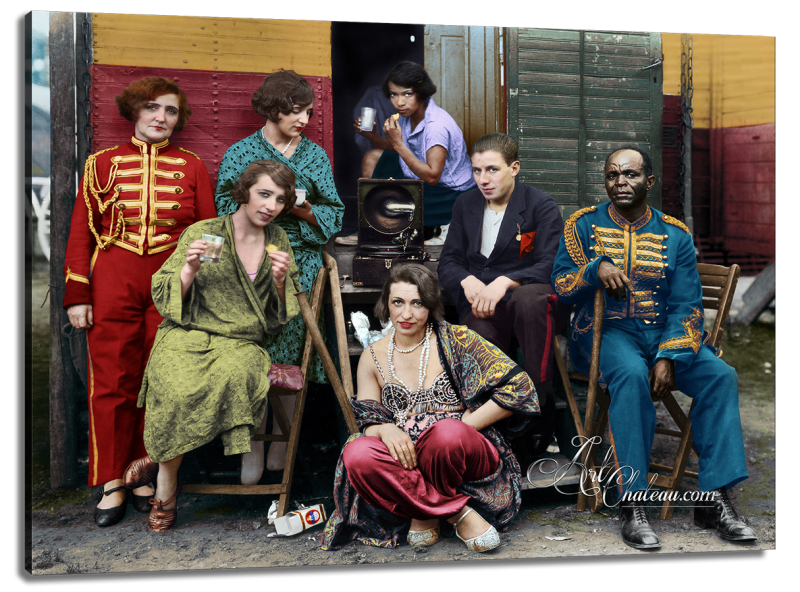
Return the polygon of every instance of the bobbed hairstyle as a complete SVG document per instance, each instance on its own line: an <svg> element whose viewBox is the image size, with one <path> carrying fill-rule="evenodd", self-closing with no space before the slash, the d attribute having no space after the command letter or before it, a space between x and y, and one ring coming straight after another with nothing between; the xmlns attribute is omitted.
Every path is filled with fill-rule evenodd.
<svg viewBox="0 0 800 592"><path fill-rule="evenodd" d="M438 321L444 320L444 308L441 301L441 289L436 275L422 264L408 263L392 267L382 289L381 295L374 308L374 313L379 320L384 323L388 322L390 318L389 309L389 298L392 285L399 282L406 282L417 287L422 304L429 312L429 316Z"/></svg>
<svg viewBox="0 0 800 592"><path fill-rule="evenodd" d="M402 88L410 88L420 96L424 101L436 93L437 88L426 71L420 64L409 61L402 61L393 67L387 74L382 84L381 88L384 95L388 98L390 93L388 85L390 82Z"/></svg>
<svg viewBox="0 0 800 592"><path fill-rule="evenodd" d="M519 160L519 154L518 145L516 141L508 135L497 132L493 132L480 137L473 145L469 156L489 151L494 151L500 154L507 165L511 165L514 162Z"/></svg>
<svg viewBox="0 0 800 592"><path fill-rule="evenodd" d="M604 169L608 166L609 161L611 157L618 152L625 150L631 150L639 153L643 161L643 169L646 176L653 176L653 170L651 158L647 151L635 145L625 145L615 150L609 154L605 162Z"/></svg>
<svg viewBox="0 0 800 592"><path fill-rule="evenodd" d="M146 103L166 94L176 94L179 101L179 108L178 121L175 126L175 131L181 131L188 122L192 111L189 107L186 95L173 80L161 77L146 77L132 83L119 94L115 98L121 116L127 120L135 123L139 117L139 113Z"/></svg>
<svg viewBox="0 0 800 592"><path fill-rule="evenodd" d="M250 198L249 189L256 184L261 176L268 175L278 187L283 190L286 201L280 213L276 215L275 219L288 215L296 201L295 182L295 176L289 167L281 163L270 160L262 160L251 163L239 177L231 190L231 195L238 205L247 204Z"/></svg>
<svg viewBox="0 0 800 592"><path fill-rule="evenodd" d="M277 122L281 114L286 115L292 112L294 104L303 107L313 103L315 98L313 89L306 79L293 71L280 69L266 77L259 88L253 94L251 104L256 113L273 122Z"/></svg>

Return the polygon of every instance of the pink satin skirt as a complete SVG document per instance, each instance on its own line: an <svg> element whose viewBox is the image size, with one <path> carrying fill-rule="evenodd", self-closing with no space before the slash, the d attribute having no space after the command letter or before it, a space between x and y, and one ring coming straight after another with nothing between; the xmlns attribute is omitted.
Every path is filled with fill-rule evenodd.
<svg viewBox="0 0 800 592"><path fill-rule="evenodd" d="M456 419L442 419L423 432L415 446L418 467L406 471L398 461L392 458L383 442L378 437L363 437L355 439L344 448L343 459L351 483L360 496L369 504L405 518L423 520L449 517L459 512L469 500L468 496L457 492L457 488L463 481L476 481L492 475L498 468L499 454L493 445L475 429Z"/></svg>

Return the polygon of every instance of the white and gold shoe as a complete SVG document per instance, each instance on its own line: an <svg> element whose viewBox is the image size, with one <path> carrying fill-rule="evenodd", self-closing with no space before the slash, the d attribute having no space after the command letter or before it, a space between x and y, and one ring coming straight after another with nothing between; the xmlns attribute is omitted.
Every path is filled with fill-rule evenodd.
<svg viewBox="0 0 800 592"><path fill-rule="evenodd" d="M456 535L466 545L469 550L476 552L485 552L490 551L496 548L500 545L500 539L498 531L492 525L482 534L466 540L459 535L457 528L460 523L469 513L474 512L474 509L468 507L459 519L452 524Z"/></svg>
<svg viewBox="0 0 800 592"><path fill-rule="evenodd" d="M430 547L439 541L441 532L440 531L440 527L437 523L435 527L423 530L409 530L407 537L408 544L413 548L419 548Z"/></svg>

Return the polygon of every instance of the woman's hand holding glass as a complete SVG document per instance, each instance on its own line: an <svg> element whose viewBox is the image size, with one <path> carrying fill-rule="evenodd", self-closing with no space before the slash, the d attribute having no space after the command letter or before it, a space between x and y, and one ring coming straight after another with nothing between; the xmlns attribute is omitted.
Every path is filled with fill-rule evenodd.
<svg viewBox="0 0 800 592"><path fill-rule="evenodd" d="M207 248L207 242L201 239L197 239L190 244L186 256L186 263L181 271L180 277L181 283L181 297L185 298L190 286L199 270L202 263L199 257L204 254Z"/></svg>
<svg viewBox="0 0 800 592"><path fill-rule="evenodd" d="M198 258L205 253L207 248L207 241L201 239L197 239L190 244L187 251L186 262L184 269L190 272L192 276L196 275L200 268L202 261Z"/></svg>

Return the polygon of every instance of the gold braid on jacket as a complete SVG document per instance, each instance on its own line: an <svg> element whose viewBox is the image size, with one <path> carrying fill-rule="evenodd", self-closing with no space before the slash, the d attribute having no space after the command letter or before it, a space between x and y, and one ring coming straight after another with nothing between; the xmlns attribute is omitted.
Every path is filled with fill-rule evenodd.
<svg viewBox="0 0 800 592"><path fill-rule="evenodd" d="M576 229L576 223L578 219L585 214L596 210L596 205L578 210L572 214L565 223L564 230L564 238L566 250L575 264L579 266L583 266L589 263L588 259L584 253L582 245Z"/></svg>
<svg viewBox="0 0 800 592"><path fill-rule="evenodd" d="M117 190L109 201L103 202L101 196L109 191L115 179L118 163L113 161L109 174L109 178L106 187L102 188L98 186L98 177L96 169L96 157L104 152L117 149L118 145L113 147L103 150L89 156L86 161L84 169L83 195L88 211L88 221L89 227L96 240L99 248L105 250L106 246L125 231L125 223L122 211L117 210L117 220L115 225L113 219L117 200L120 194ZM101 217L110 205L112 219L110 236L106 241L102 240L94 226L92 205L88 194L91 193L98 205Z"/></svg>

